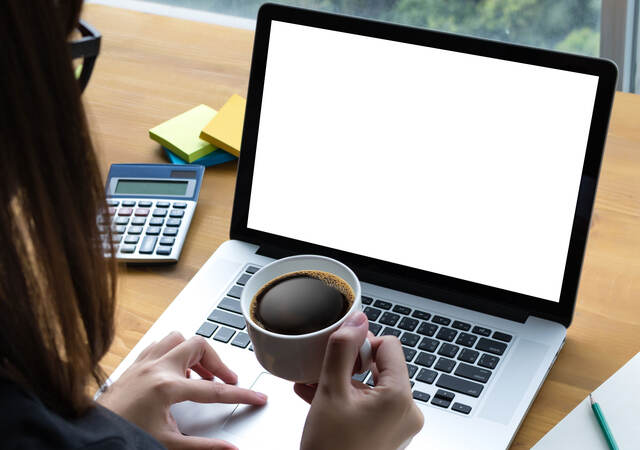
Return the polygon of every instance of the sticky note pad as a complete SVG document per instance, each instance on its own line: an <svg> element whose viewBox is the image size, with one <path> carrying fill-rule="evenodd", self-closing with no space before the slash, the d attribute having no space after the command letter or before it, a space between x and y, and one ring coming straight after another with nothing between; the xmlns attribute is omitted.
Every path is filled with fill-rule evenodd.
<svg viewBox="0 0 640 450"><path fill-rule="evenodd" d="M244 115L246 107L246 100L238 95L233 95L210 121L203 128L200 137L212 144L236 156L240 156L240 148L242 136L242 130L244 122Z"/></svg>
<svg viewBox="0 0 640 450"><path fill-rule="evenodd" d="M212 118L216 115L216 111L208 106L201 104L149 130L149 137L170 150L184 160L190 163L218 149L210 143L200 139L199 135L202 128L210 122Z"/></svg>
<svg viewBox="0 0 640 450"><path fill-rule="evenodd" d="M207 167L220 164L237 159L238 158L222 150L219 149L202 157L190 163L191 164L198 164ZM181 165L188 164L186 160L181 159L167 148L163 147L164 152L171 163Z"/></svg>

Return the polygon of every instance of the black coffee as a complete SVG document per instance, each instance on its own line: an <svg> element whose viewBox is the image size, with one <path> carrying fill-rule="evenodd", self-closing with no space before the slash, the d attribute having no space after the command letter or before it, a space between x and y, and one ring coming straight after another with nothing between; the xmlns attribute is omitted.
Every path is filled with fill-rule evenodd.
<svg viewBox="0 0 640 450"><path fill-rule="evenodd" d="M355 295L349 284L337 276L327 272L319 271L298 271L280 276L266 284L259 290L252 300L250 311L252 320L265 329L279 334L296 335L308 333L323 329L340 320L349 310L354 301Z"/></svg>

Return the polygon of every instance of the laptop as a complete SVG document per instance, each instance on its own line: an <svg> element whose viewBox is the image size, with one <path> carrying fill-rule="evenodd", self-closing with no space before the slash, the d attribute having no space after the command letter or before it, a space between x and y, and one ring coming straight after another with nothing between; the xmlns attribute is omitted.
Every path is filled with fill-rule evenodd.
<svg viewBox="0 0 640 450"><path fill-rule="evenodd" d="M187 336L201 334L239 376L239 385L269 394L268 406L179 404L171 410L183 433L225 439L244 449L298 449L308 406L294 394L292 384L267 374L254 357L238 301L246 281L271 260L294 254L322 254L350 265L362 282L363 307L374 335L396 335L402 343L414 398L426 418L424 427L407 448L458 448L495 449L508 447L563 345L572 318L617 75L616 65L608 61L380 22L269 4L261 7L257 21L243 135L229 240L220 246L114 372L115 381L145 347L175 329ZM355 376L373 387L370 373Z"/></svg>

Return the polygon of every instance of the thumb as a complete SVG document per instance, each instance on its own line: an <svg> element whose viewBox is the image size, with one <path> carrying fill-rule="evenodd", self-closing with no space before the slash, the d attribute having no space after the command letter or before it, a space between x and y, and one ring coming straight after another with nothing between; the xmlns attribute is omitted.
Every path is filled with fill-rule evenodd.
<svg viewBox="0 0 640 450"><path fill-rule="evenodd" d="M172 433L160 440L166 447L171 448L185 450L238 450L237 447L230 443L222 440L217 439L200 437L183 435L177 432L176 433Z"/></svg>
<svg viewBox="0 0 640 450"><path fill-rule="evenodd" d="M351 378L358 355L359 350L364 342L368 332L367 320L365 315L361 312L356 312L346 319L342 326L330 336L325 353L321 375L320 374L319 386L335 391L343 391L351 387Z"/></svg>

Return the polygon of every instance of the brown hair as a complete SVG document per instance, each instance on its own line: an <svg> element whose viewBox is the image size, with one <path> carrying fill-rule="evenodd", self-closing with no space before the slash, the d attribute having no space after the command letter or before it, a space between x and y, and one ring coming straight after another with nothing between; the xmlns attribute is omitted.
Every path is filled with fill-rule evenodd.
<svg viewBox="0 0 640 450"><path fill-rule="evenodd" d="M36 395L51 409L66 416L80 415L91 403L85 391L90 375L99 383L105 379L98 363L109 347L113 337L115 266L113 259L104 257L102 240L96 219L105 216L105 194L72 67L67 38L78 22L82 0L3 0L0 4L0 39L4 61L0 87L0 260L0 376L11 380Z"/></svg>

